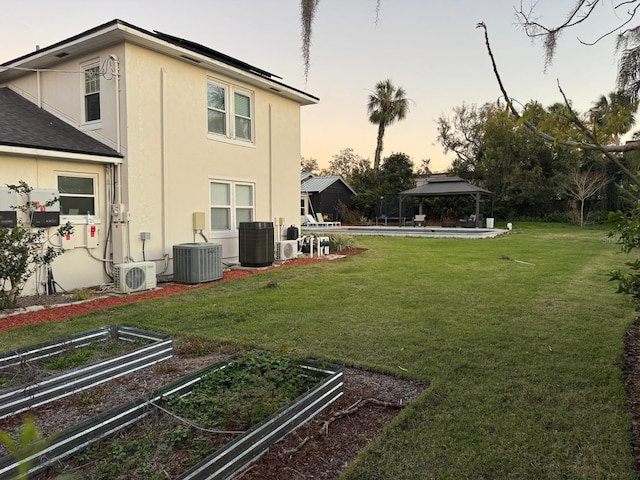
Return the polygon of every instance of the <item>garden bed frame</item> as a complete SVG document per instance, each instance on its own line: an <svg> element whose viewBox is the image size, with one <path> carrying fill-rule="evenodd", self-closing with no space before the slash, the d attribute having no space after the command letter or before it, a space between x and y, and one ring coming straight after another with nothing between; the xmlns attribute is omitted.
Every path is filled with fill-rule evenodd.
<svg viewBox="0 0 640 480"><path fill-rule="evenodd" d="M87 346L93 343L114 340L131 342L143 340L149 343L130 352L55 375L36 382L0 391L0 419L25 411L92 387L170 358L174 355L173 341L170 336L135 328L117 325L99 328L63 338L0 354L0 370L15 367L25 363L43 359Z"/></svg>
<svg viewBox="0 0 640 480"><path fill-rule="evenodd" d="M246 431L178 478L182 480L208 480L229 479L254 462L267 451L269 447L306 422L342 395L344 383L343 369L339 366L308 361L303 363L300 367L322 373L326 377L316 387L306 392L271 416ZM15 477L19 465L26 462L31 462L30 476L45 470L49 466L67 458L100 440L119 431L149 415L155 408L153 404L165 397L173 394L187 395L202 378L206 374L225 367L234 358L232 357L185 376L148 395L94 417L55 436L52 442L43 442L40 452L27 458L17 461L10 455L0 458L0 480L8 480Z"/></svg>

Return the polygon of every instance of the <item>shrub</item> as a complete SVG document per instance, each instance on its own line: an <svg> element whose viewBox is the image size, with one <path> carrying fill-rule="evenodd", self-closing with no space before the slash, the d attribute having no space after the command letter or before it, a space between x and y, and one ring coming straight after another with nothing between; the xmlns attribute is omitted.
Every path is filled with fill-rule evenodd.
<svg viewBox="0 0 640 480"><path fill-rule="evenodd" d="M350 235L340 233L337 233L329 235L330 250L337 252L352 250L356 248L356 242L354 237Z"/></svg>
<svg viewBox="0 0 640 480"><path fill-rule="evenodd" d="M55 258L63 253L62 248L46 245L45 228L34 230L31 226L31 216L37 206L25 200L33 189L22 180L18 185L7 185L7 187L20 195L24 201L24 205L13 207L21 213L16 226L10 228L0 227L0 310L17 306L18 298L23 289L26 282L39 268L50 265ZM62 236L73 231L72 225L68 221L67 224L58 228L58 234ZM44 205L49 207L58 200L54 200Z"/></svg>

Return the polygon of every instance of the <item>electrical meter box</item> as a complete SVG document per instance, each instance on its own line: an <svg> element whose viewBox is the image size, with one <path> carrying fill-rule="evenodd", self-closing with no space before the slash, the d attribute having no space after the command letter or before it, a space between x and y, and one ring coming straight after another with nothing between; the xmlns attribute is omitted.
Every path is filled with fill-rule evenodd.
<svg viewBox="0 0 640 480"><path fill-rule="evenodd" d="M11 228L17 226L17 211L16 209L18 201L18 196L16 192L6 187L0 187L0 227Z"/></svg>
<svg viewBox="0 0 640 480"><path fill-rule="evenodd" d="M33 189L29 195L29 201L33 208L31 221L31 225L35 227L51 227L60 225L60 213L59 192L55 189Z"/></svg>

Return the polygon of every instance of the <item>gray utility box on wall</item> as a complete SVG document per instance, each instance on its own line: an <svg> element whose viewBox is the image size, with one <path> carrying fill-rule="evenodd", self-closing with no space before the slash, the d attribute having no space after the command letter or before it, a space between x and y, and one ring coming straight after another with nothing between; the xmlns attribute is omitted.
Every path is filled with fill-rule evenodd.
<svg viewBox="0 0 640 480"><path fill-rule="evenodd" d="M209 243L186 243L173 246L173 279L175 283L195 284L217 280L223 278L222 265L222 245Z"/></svg>

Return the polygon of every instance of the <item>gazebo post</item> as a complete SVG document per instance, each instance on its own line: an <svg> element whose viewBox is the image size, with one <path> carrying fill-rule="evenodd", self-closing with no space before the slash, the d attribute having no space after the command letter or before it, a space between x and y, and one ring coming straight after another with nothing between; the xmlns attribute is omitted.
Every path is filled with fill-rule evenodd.
<svg viewBox="0 0 640 480"><path fill-rule="evenodd" d="M478 226L478 222L480 210L480 193L478 193L475 195L476 201L476 210L475 215L476 223L476 227Z"/></svg>

